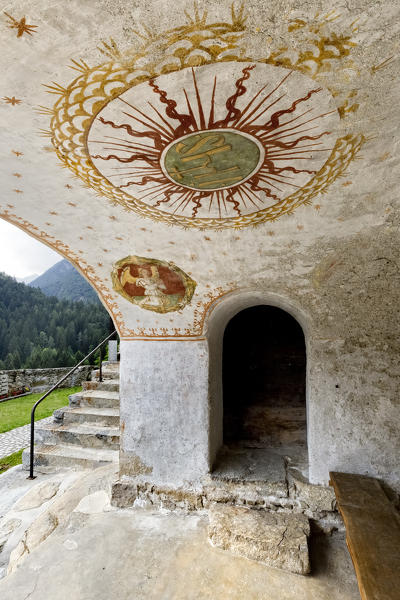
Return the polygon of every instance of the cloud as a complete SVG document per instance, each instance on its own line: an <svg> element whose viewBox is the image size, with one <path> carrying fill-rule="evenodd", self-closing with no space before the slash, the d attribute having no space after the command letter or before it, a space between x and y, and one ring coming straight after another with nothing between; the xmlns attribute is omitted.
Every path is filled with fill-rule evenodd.
<svg viewBox="0 0 400 600"><path fill-rule="evenodd" d="M40 242L33 238L17 227L1 219L0 220L0 271L15 277L25 277L35 273L39 275L63 258L63 257Z"/></svg>

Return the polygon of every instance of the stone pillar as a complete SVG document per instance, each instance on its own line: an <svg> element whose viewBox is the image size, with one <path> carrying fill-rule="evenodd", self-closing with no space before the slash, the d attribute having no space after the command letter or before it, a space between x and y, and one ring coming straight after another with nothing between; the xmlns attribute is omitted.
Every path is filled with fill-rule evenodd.
<svg viewBox="0 0 400 600"><path fill-rule="evenodd" d="M194 338L186 340L121 340L120 386L121 436L120 475L131 477L137 481L172 487L177 487L189 482L194 483L209 470L209 435L208 380L208 345L205 339Z"/></svg>
<svg viewBox="0 0 400 600"><path fill-rule="evenodd" d="M118 358L117 357L118 340L110 340L108 343L108 361L111 362L117 362Z"/></svg>

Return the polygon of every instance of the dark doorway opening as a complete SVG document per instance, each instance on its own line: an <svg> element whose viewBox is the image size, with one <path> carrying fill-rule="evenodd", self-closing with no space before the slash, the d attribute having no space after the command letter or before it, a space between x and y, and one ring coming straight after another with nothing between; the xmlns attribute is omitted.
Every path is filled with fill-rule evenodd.
<svg viewBox="0 0 400 600"><path fill-rule="evenodd" d="M224 336L223 357L224 444L229 447L260 448L306 447L307 442L306 423L306 352L304 335L301 326L290 314L276 307L262 305L246 309L237 314L227 325Z"/></svg>

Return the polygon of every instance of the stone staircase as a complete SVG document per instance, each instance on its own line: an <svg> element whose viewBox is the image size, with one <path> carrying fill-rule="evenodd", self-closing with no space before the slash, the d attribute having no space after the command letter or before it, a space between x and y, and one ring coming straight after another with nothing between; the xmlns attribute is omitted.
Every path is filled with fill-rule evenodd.
<svg viewBox="0 0 400 600"><path fill-rule="evenodd" d="M70 397L69 406L56 410L53 416L53 422L35 426L35 466L42 470L55 467L88 468L94 468L119 461L119 440L120 436L119 417L119 363L103 363L103 382L98 382L98 372L93 372L93 381L83 382L81 392ZM23 452L23 467L29 469L29 448Z"/></svg>

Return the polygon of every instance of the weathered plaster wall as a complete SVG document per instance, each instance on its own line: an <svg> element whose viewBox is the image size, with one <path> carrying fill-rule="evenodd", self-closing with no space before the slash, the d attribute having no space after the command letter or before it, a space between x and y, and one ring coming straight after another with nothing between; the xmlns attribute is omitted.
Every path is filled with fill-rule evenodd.
<svg viewBox="0 0 400 600"><path fill-rule="evenodd" d="M398 232L399 224L399 5L394 0L345 2L313 1L250 1L242 8L225 1L194 8L191 2L156 0L146 2L73 0L63 4L32 0L28 4L7 2L0 20L2 31L0 120L4 131L0 140L2 166L0 216L21 227L71 260L97 289L122 335L121 401L124 426L122 448L132 457L122 462L124 472L135 470L135 454L161 480L181 481L207 469L221 442L220 347L224 325L242 307L269 301L289 310L301 323L308 343L308 434L311 480L326 483L330 468L374 474L400 490L398 318L399 268ZM209 116L214 73L218 74L216 118L226 118L226 98L243 86L254 94L260 85L281 80L281 70L293 70L299 89L283 82L280 108L294 108L282 119L299 118L302 107L316 117L305 134L323 136L301 142L306 158L285 158L310 171L319 169L321 152L332 152L317 174L284 171L285 183L272 180L278 161L267 141L271 132L266 132L262 146L277 163L267 168L269 187L278 186L276 203L255 184L254 214L238 192L215 195L211 221L203 221L206 203L196 216L196 197L165 188L161 196L142 196L144 207L119 177L112 178L119 164L95 157L95 140L87 136L96 117L96 133L121 136L121 128L102 129L101 115L121 126L120 93L142 111L148 91L155 102L157 80L172 96L177 74L181 73L194 107L198 106L191 76L192 65L197 75L200 95ZM111 273L125 257L136 257L131 268L117 275L136 290L130 299L114 286ZM194 295L168 292L167 279L178 275ZM157 108L179 139L177 128L183 121L167 115L159 93ZM238 64L244 68L257 64L248 77L235 87ZM181 89L175 98L180 116L188 111ZM207 350L205 336L210 346L210 393L207 389ZM250 98L237 94L237 105L242 112ZM152 164L158 178L163 156L159 153ZM183 451L178 457L173 442L175 429ZM334 108L328 120L319 112L326 106ZM183 411L195 415L183 424ZM22 18L34 28L24 32ZM224 212L218 216L217 198ZM271 76L261 76L265 65ZM98 155L106 147L104 136Z"/></svg>
<svg viewBox="0 0 400 600"><path fill-rule="evenodd" d="M400 476L396 463L400 456L399 436L400 408L397 396L399 369L398 353L399 323L394 313L399 301L399 249L388 231L373 238L360 235L349 243L343 244L335 255L326 241L313 248L316 265L308 277L294 276L289 286L277 264L276 270L271 269L264 293L251 291L235 294L218 303L211 313L209 329L211 351L216 358L210 358L210 366L216 365L210 376L215 390L213 406L217 406L216 420L220 420L221 398L219 357L224 326L233 315L248 306L264 303L279 306L292 314L303 327L307 345L307 392L308 442L310 465L310 480L315 483L328 483L329 470L353 471L381 477L399 490Z"/></svg>
<svg viewBox="0 0 400 600"><path fill-rule="evenodd" d="M206 341L149 341L121 341L120 393L121 434L120 473L143 481L149 480L159 485L179 485L196 481L209 470L208 453L209 414L208 407L208 354Z"/></svg>
<svg viewBox="0 0 400 600"><path fill-rule="evenodd" d="M309 295L313 303L318 339L313 352L314 361L320 363L310 375L311 386L320 387L320 411L310 423L309 429L312 435L318 435L318 431L325 431L325 442L319 444L319 464L312 467L313 479L323 479L326 468L372 474L381 477L396 488L400 489L400 475L398 467L400 455L399 437L400 405L398 397L399 371L399 321L397 317L397 308L399 304L399 247L393 236L395 229L389 223L387 228L367 235L362 233L333 251L324 244L316 248L317 255L324 253L324 258L317 263L310 278L311 288Z"/></svg>

